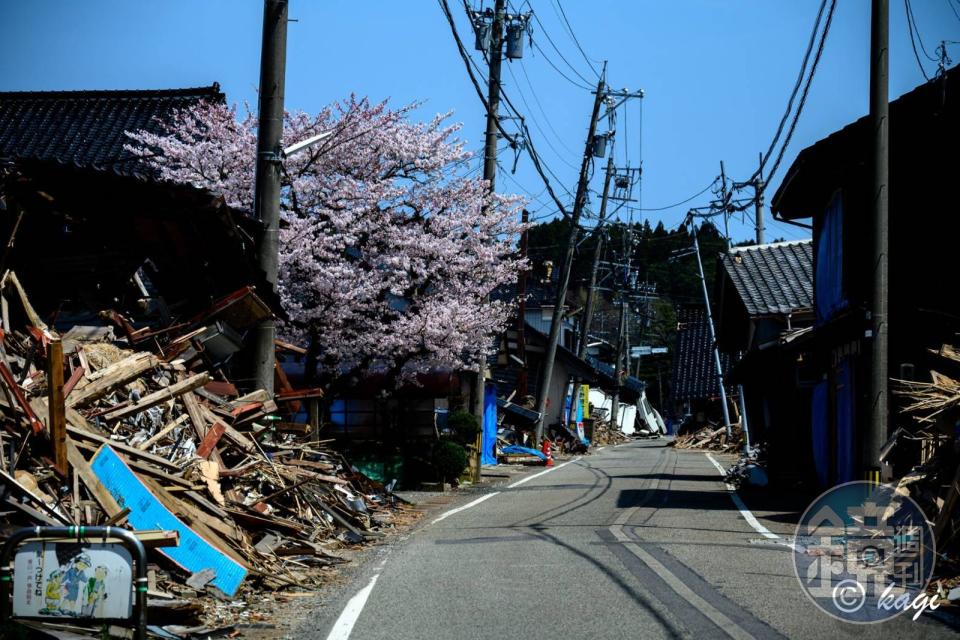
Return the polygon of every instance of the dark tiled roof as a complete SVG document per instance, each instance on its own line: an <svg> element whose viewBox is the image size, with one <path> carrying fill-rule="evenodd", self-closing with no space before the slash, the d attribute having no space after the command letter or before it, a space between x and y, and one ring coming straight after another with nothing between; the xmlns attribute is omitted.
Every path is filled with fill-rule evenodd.
<svg viewBox="0 0 960 640"><path fill-rule="evenodd" d="M612 365L602 362L594 356L587 356L586 360L603 376L612 384L616 385L615 370ZM645 390L645 383L641 380L633 376L627 376L623 383L622 387L638 395Z"/></svg>
<svg viewBox="0 0 960 640"><path fill-rule="evenodd" d="M674 400L696 400L713 398L719 395L713 350L704 306L690 305L678 307L677 314L678 327L674 355L673 380L672 391ZM721 363L725 373L729 370L730 364L728 355L721 353Z"/></svg>
<svg viewBox="0 0 960 640"><path fill-rule="evenodd" d="M141 130L162 133L162 121L177 110L191 106L202 100L222 102L224 97L216 83L209 87L159 90L0 92L0 157L48 161L116 172L121 175L150 175L150 169L122 148L131 142L124 132Z"/></svg>
<svg viewBox="0 0 960 640"><path fill-rule="evenodd" d="M812 306L813 289L812 282L812 240L795 241L734 248L730 253L721 255L721 263L727 276L733 284L749 315L754 316L786 314L800 310L809 310Z"/></svg>

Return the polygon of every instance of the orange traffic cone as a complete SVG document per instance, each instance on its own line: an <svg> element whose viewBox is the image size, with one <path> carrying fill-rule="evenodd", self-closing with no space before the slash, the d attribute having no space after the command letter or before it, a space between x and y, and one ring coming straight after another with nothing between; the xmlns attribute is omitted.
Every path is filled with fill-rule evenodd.
<svg viewBox="0 0 960 640"><path fill-rule="evenodd" d="M546 438L543 440L542 451L546 457L546 462L545 466L550 467L554 466L554 462L552 454L552 442Z"/></svg>

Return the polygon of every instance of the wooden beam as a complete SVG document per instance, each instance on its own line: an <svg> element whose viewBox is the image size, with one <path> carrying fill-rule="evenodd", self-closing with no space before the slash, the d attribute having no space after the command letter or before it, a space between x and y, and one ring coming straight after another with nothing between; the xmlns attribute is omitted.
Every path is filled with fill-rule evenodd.
<svg viewBox="0 0 960 640"><path fill-rule="evenodd" d="M211 378L208 373L200 373L155 392L146 395L134 404L121 407L115 410L106 412L101 416L107 420L119 420L126 417L137 414L147 409L172 399L176 398L210 382Z"/></svg>
<svg viewBox="0 0 960 640"><path fill-rule="evenodd" d="M67 430L70 435L79 439L95 442L99 444L108 444L117 451L127 454L135 458L139 458L157 465L174 470L179 470L180 466L163 458L138 449L124 443L112 440L91 432L75 427L72 425L68 425Z"/></svg>
<svg viewBox="0 0 960 640"><path fill-rule="evenodd" d="M66 446L70 463L77 472L84 485L109 518L117 517L122 511L120 505L94 474L90 465L73 442L67 441Z"/></svg>
<svg viewBox="0 0 960 640"><path fill-rule="evenodd" d="M66 447L66 409L64 399L64 385L63 352L62 343L59 338L51 341L48 350L48 365L47 369L49 422L50 436L53 449L53 457L56 470L65 478L68 474L68 459Z"/></svg>
<svg viewBox="0 0 960 640"><path fill-rule="evenodd" d="M148 353L136 353L105 368L86 376L83 384L78 384L68 396L67 400L69 407L82 407L108 394L114 390L131 382L158 365L159 361L157 357Z"/></svg>
<svg viewBox="0 0 960 640"><path fill-rule="evenodd" d="M147 440L135 447L140 450L147 450L154 444L160 440L178 426L189 420L190 416L186 412L163 427L155 434Z"/></svg>

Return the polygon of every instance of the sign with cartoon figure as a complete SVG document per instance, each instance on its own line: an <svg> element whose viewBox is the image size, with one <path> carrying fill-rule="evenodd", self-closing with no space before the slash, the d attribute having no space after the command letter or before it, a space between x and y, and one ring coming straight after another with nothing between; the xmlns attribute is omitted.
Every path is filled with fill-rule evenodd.
<svg viewBox="0 0 960 640"><path fill-rule="evenodd" d="M19 617L66 617L112 619L124 619L131 617L133 604L132 591L132 557L122 545L109 543L81 544L74 542L30 542L17 549L14 564L14 583L13 614Z"/></svg>

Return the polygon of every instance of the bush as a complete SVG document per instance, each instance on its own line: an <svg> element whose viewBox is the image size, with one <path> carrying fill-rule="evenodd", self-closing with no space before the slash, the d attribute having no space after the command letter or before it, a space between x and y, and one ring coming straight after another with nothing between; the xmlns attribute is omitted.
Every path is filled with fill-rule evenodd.
<svg viewBox="0 0 960 640"><path fill-rule="evenodd" d="M442 441L436 445L433 454L433 463L442 481L455 481L466 468L468 464L466 450L460 445L454 442L446 441Z"/></svg>
<svg viewBox="0 0 960 640"><path fill-rule="evenodd" d="M477 418L471 413L463 410L454 412L449 415L447 423L448 427L452 432L452 436L455 441L462 445L474 445L480 433L480 428Z"/></svg>

